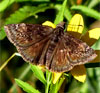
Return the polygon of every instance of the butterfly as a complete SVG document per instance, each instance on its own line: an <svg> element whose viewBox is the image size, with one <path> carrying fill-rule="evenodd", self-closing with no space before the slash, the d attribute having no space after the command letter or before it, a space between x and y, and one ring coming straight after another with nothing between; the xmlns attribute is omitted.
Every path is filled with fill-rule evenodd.
<svg viewBox="0 0 100 93"><path fill-rule="evenodd" d="M97 56L94 50L91 48L84 42L79 39L76 38L70 34L66 31L64 31L65 27L65 22L60 22L56 27L55 29L51 27L38 24L27 24L23 23L19 24L10 24L5 26L5 31L10 42L14 44L24 60L33 64L38 65L44 65L46 68L47 69L53 72L63 72L70 71L73 67L77 65L81 65L89 62L93 60Z"/></svg>

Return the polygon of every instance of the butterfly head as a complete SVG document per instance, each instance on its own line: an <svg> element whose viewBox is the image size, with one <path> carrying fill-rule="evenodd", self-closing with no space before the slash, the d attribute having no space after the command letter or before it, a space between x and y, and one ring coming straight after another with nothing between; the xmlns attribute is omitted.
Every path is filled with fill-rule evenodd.
<svg viewBox="0 0 100 93"><path fill-rule="evenodd" d="M65 22L59 22L61 23L57 24L57 28L58 27L65 29Z"/></svg>

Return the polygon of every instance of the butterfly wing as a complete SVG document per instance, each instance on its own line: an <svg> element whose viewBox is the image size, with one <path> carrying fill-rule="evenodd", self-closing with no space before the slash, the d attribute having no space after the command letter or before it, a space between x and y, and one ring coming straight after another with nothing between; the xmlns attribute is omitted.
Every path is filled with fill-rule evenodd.
<svg viewBox="0 0 100 93"><path fill-rule="evenodd" d="M50 34L51 34L53 30L54 29L48 26L45 26L37 24L28 24L22 23L20 24L12 24L5 26L5 30L7 34L8 39L15 45L20 47L21 46L22 47L29 46L38 42L42 40Z"/></svg>
<svg viewBox="0 0 100 93"><path fill-rule="evenodd" d="M49 41L50 36L48 36L48 37L34 44L27 47L22 48L24 47L17 47L18 52L21 54L24 60L32 63L38 65L45 65L43 61L42 63L40 62L39 61L40 57L41 58L43 50L44 50L46 45L47 45L48 39Z"/></svg>
<svg viewBox="0 0 100 93"><path fill-rule="evenodd" d="M85 43L80 40L75 38L66 32L62 35L60 33L64 32L59 30L62 28L56 28L55 31L53 31L53 28L46 26L39 25L27 24L21 23L23 24L13 24L5 26L5 31L6 29L7 36L12 43L17 47L17 49L22 56L24 60L31 62L35 64L39 64L44 65L46 64L46 68L52 71L57 72L63 72L71 70L74 66L87 63L88 62L92 60L96 57L96 55L93 49L91 48ZM56 32L54 33L52 32Z"/></svg>
<svg viewBox="0 0 100 93"><path fill-rule="evenodd" d="M63 72L71 70L74 66L84 64L92 60L97 56L92 48L90 48L87 44L80 40L75 38L71 35L66 32L65 32L63 36L59 42L59 44L56 53L55 53L51 63L51 65L49 69L52 71L57 72Z"/></svg>
<svg viewBox="0 0 100 93"><path fill-rule="evenodd" d="M20 24L12 24L5 26L5 30L7 34L8 39L16 46L18 51L22 56L24 60L31 62L36 61L36 60L40 55L42 51L42 50L46 44L48 40L51 37L53 30L54 29L48 26L44 26L36 24L26 24L22 23Z"/></svg>
<svg viewBox="0 0 100 93"><path fill-rule="evenodd" d="M72 69L72 67L69 60L67 56L68 56L68 52L64 45L62 41L59 41L58 46L54 55L51 63L49 67L50 70L54 72L62 72L67 71L71 69Z"/></svg>

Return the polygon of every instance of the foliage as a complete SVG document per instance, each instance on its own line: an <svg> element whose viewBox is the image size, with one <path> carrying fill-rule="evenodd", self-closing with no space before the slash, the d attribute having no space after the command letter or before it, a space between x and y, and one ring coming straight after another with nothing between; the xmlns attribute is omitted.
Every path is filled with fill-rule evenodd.
<svg viewBox="0 0 100 93"><path fill-rule="evenodd" d="M37 6L39 7L31 6L24 6L16 11L14 12L16 13L11 14L10 17L7 18L5 24L19 23L24 21L22 20L24 20L31 16L35 16L37 13L45 11L47 9L51 8L51 7L43 4L41 5ZM5 38L6 34L4 33L4 29L2 26L1 30L2 29L0 33L0 39L3 40L1 39Z"/></svg>
<svg viewBox="0 0 100 93"><path fill-rule="evenodd" d="M92 47L92 48L96 50L100 50L100 37L96 42Z"/></svg>
<svg viewBox="0 0 100 93"><path fill-rule="evenodd" d="M62 6L61 5L61 9L59 11L59 13L58 13L54 22L54 24L58 24L59 22L63 21L63 17L66 4L67 0L65 0Z"/></svg>
<svg viewBox="0 0 100 93"><path fill-rule="evenodd" d="M17 79L15 79L16 83L21 87L24 89L22 90L24 90L28 93L40 93L40 92L32 87L27 83Z"/></svg>
<svg viewBox="0 0 100 93"><path fill-rule="evenodd" d="M85 6L80 5L78 6L72 6L71 9L76 10L78 10L82 12L86 15L94 18L100 20L100 13L95 10Z"/></svg>
<svg viewBox="0 0 100 93"><path fill-rule="evenodd" d="M14 52L15 51L5 37L6 37L6 35L4 31L4 25L8 24L23 23L21 22L32 23L42 23L48 19L49 17L49 20L54 21L55 24L58 24L59 22L64 20L65 22L70 20L72 16L73 15L77 12L83 15L84 15L84 19L87 20L85 25L85 29L89 29L89 26L95 21L100 20L100 14L98 11L98 7L99 1L95 2L92 1L94 0L89 0L82 2L81 1L83 0L80 0L80 5L77 5L76 1L73 0L69 2L68 0L58 0L53 1L51 0L6 0L2 0L0 3L0 28L0 39L2 43L1 44L2 51L0 51L1 52L5 54L6 58L9 58L10 54L10 52L8 56L7 54L8 50L7 47L12 51ZM14 93L18 93L19 89L22 93L22 91L19 87L17 90L16 84L13 81L15 80L12 78L16 77L15 82L16 80L17 85L21 87L22 89L28 93L44 93L45 90L45 93L58 93L58 91L64 92L75 93L99 93L100 89L100 82L99 68L89 68L92 67L97 67L99 66L94 63L87 64L85 65L87 68L87 79L85 83L83 84L78 82L69 75L66 73L64 73L60 79L54 85L52 82L52 73L47 70L46 70L45 74L39 67L32 65L29 67L25 65L30 65L23 62L19 57L17 58L12 60L10 66L10 62L8 65L1 74L2 80L2 82L0 81L1 83L5 83L4 84L1 88L1 92L3 93L10 92ZM100 49L100 37L95 44L92 46L92 48L99 51ZM0 60L0 64L1 64L6 60L1 59ZM38 89L41 84L42 88ZM92 21L89 22L89 19L92 19ZM64 88L60 86L63 84ZM32 82L27 83L28 81L32 81ZM5 72L6 70L6 74L4 74ZM7 50L6 51L6 52L3 51ZM39 82L39 84L36 83ZM17 63L15 62L18 61ZM23 82L26 81L27 81L27 82ZM42 81L42 85L41 83Z"/></svg>
<svg viewBox="0 0 100 93"><path fill-rule="evenodd" d="M35 76L44 84L46 84L46 81L43 73L40 69L40 68L34 65L31 65L30 63L32 71L34 72L34 76Z"/></svg>

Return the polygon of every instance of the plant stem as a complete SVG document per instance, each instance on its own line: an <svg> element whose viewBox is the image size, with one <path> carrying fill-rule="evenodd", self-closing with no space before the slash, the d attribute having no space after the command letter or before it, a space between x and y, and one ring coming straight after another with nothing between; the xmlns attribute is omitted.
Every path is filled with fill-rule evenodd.
<svg viewBox="0 0 100 93"><path fill-rule="evenodd" d="M45 86L45 93L48 93L50 84L51 79L50 81L51 77L51 72L46 71L48 72L46 72L47 76L46 74L47 77L46 78L47 82Z"/></svg>
<svg viewBox="0 0 100 93"><path fill-rule="evenodd" d="M8 63L16 54L15 52L11 57L4 62L4 63L0 68L0 73L2 70Z"/></svg>
<svg viewBox="0 0 100 93"><path fill-rule="evenodd" d="M60 79L57 89L58 92L65 79L64 77Z"/></svg>

